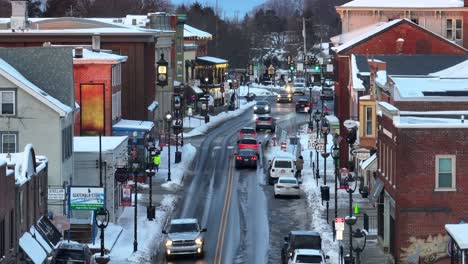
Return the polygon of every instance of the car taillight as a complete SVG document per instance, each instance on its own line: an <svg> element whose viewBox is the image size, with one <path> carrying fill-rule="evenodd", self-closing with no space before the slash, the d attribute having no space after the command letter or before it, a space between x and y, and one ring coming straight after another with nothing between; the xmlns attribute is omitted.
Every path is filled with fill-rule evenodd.
<svg viewBox="0 0 468 264"><path fill-rule="evenodd" d="M257 157L256 156L252 156L251 159L252 160L257 160Z"/></svg>
<svg viewBox="0 0 468 264"><path fill-rule="evenodd" d="M310 107L310 102L308 102L307 101L306 106Z"/></svg>
<svg viewBox="0 0 468 264"><path fill-rule="evenodd" d="M271 119L269 119L268 122L271 123L274 121Z"/></svg>
<svg viewBox="0 0 468 264"><path fill-rule="evenodd" d="M236 156L236 160L242 160L241 156Z"/></svg>
<svg viewBox="0 0 468 264"><path fill-rule="evenodd" d="M252 136L255 137L257 136L257 133L253 133Z"/></svg>
<svg viewBox="0 0 468 264"><path fill-rule="evenodd" d="M258 119L256 119L257 124L259 122L261 121Z"/></svg>
<svg viewBox="0 0 468 264"><path fill-rule="evenodd" d="M239 132L239 135L242 136L245 134L243 132Z"/></svg>
<svg viewBox="0 0 468 264"><path fill-rule="evenodd" d="M297 101L296 106L299 106L299 103Z"/></svg>

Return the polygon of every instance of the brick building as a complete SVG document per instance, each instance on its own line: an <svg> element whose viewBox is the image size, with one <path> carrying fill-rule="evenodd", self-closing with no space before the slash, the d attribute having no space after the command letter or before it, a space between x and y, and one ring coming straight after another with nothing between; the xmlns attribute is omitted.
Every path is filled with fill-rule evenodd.
<svg viewBox="0 0 468 264"><path fill-rule="evenodd" d="M80 48L74 50L74 60L73 58L75 99L81 110L75 116L74 136L98 135L100 130L105 132L101 136L112 136L112 125L121 120L122 116L121 110L122 84L122 66L128 57L103 52Z"/></svg>
<svg viewBox="0 0 468 264"><path fill-rule="evenodd" d="M27 254L28 248L22 247L20 240L42 216L47 216L47 187L48 161L45 156L36 156L32 144L27 144L23 152L6 154L0 154L0 190L2 193L2 198L0 202L0 253L4 258L5 263L25 263L28 258Z"/></svg>
<svg viewBox="0 0 468 264"><path fill-rule="evenodd" d="M363 34L359 34L342 45L333 48L336 53L336 62L335 62L337 77L335 85L336 101L336 115L340 121L340 134L346 136L348 133L347 129L343 126L343 122L348 119L359 120L359 115L358 111L352 112L353 109L357 109L358 101L357 97L353 98L355 87L363 92L362 95L369 93L361 88L358 83L354 82L356 72L352 72L353 66L352 56L360 54L370 56L377 54L404 54L408 55L425 54L449 54L460 55L467 54L467 50L460 46L438 35L433 33L414 23L406 19L397 19L374 28ZM348 159L349 148L345 140L340 143L341 156L341 164L345 164ZM354 100L354 106L350 103Z"/></svg>

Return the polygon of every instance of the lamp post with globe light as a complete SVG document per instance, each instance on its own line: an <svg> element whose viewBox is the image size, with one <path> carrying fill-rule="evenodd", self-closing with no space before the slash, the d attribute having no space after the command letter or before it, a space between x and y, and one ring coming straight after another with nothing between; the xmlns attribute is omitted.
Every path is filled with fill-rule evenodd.
<svg viewBox="0 0 468 264"><path fill-rule="evenodd" d="M154 151L155 147L154 139L149 135L147 137L146 147L147 151L147 161L146 159L147 165L147 171L146 171L149 178L149 204L147 207L147 219L151 221L155 218L155 206L153 206L152 199L152 178L155 174L154 164L150 157L152 157L151 153Z"/></svg>
<svg viewBox="0 0 468 264"><path fill-rule="evenodd" d="M137 207L138 201L137 199L138 195L137 176L138 173L140 169L140 163L138 160L134 160L132 161L132 165L134 176L134 188L135 192L134 199L134 240L133 244L134 248L133 250L135 253L138 249L137 229Z"/></svg>
<svg viewBox="0 0 468 264"><path fill-rule="evenodd" d="M356 264L360 264L361 263L360 258L360 254L365 248L367 239L367 235L366 231L362 230L360 230L359 228L355 230L352 235L353 245L353 251L356 252Z"/></svg>
<svg viewBox="0 0 468 264"><path fill-rule="evenodd" d="M170 149L170 130L172 123L172 115L168 112L165 117L165 119L167 123L167 136L168 158L168 172L167 181L171 181L171 169L170 162L171 158Z"/></svg>
<svg viewBox="0 0 468 264"><path fill-rule="evenodd" d="M338 195L337 196L338 188L338 180L339 182L338 173L339 164L340 154L340 150L337 144L334 144L334 145L332 149L332 157L334 161L335 168L334 172L335 176L335 192L334 196L335 206L334 210L335 216L335 220L338 216L338 199L337 201ZM333 239L335 239L336 230L334 224L333 227Z"/></svg>
<svg viewBox="0 0 468 264"><path fill-rule="evenodd" d="M327 138L330 131L330 129L328 121L325 119L323 119L321 130L324 137L324 153L323 151L322 156L324 159L324 180L323 182L325 186L327 184L326 177L327 176L326 171L326 161L327 157L331 154L327 153Z"/></svg>
<svg viewBox="0 0 468 264"><path fill-rule="evenodd" d="M319 123L321 119L321 114L317 108L316 112L314 112L314 119L316 123L316 136L317 144L315 145L318 145L319 135ZM319 157L317 147L316 148L316 172L315 174L317 186L318 186L318 179L320 178L319 173Z"/></svg>
<svg viewBox="0 0 468 264"><path fill-rule="evenodd" d="M105 264L109 262L110 261L109 257L104 254L105 249L104 244L104 229L108 226L109 220L109 212L108 210L104 208L99 208L95 213L95 218L98 228L100 228L100 238L101 242L100 249L100 256L97 256L95 260L99 264Z"/></svg>
<svg viewBox="0 0 468 264"><path fill-rule="evenodd" d="M346 191L349 195L349 215L345 217L345 222L349 227L349 254L350 262L348 263L354 263L353 260L353 250L352 231L352 227L357 221L357 220L356 216L353 216L352 207L352 201L353 203L352 195L355 191L357 187L357 180L350 174L348 174L347 178L346 176L347 187ZM354 188L351 188L351 185L354 181Z"/></svg>

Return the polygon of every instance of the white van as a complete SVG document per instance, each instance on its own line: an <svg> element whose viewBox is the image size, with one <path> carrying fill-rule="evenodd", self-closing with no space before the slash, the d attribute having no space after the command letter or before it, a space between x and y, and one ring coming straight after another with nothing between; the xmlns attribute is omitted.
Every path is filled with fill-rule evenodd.
<svg viewBox="0 0 468 264"><path fill-rule="evenodd" d="M283 176L288 177L295 177L295 173L296 171L295 166L295 162L292 158L286 157L275 157L273 160L269 161L268 176L268 182L271 186L272 185L278 180L278 178Z"/></svg>

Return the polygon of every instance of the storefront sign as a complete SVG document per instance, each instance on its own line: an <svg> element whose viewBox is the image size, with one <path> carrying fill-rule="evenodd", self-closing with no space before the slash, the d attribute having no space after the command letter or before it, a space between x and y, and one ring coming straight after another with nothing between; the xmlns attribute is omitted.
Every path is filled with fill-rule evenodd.
<svg viewBox="0 0 468 264"><path fill-rule="evenodd" d="M96 210L104 207L104 203L105 199L104 194L104 187L70 187L70 192L69 196L70 204L70 209L75 210Z"/></svg>
<svg viewBox="0 0 468 264"><path fill-rule="evenodd" d="M130 185L122 185L121 188L121 200L120 205L123 206L130 206L132 205L132 201L131 197L132 193L132 189Z"/></svg>
<svg viewBox="0 0 468 264"><path fill-rule="evenodd" d="M128 172L126 168L117 168L114 174L115 180L119 182L126 182L128 179Z"/></svg>
<svg viewBox="0 0 468 264"><path fill-rule="evenodd" d="M48 200L61 200L61 201L65 200L65 189L63 188L48 188Z"/></svg>
<svg viewBox="0 0 468 264"><path fill-rule="evenodd" d="M365 160L369 158L370 156L370 150L364 148L360 148L358 149L352 150L352 155L353 155L359 160Z"/></svg>

